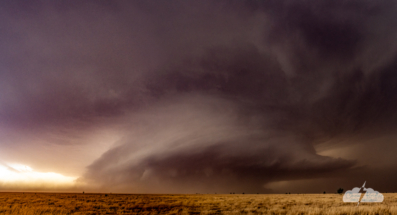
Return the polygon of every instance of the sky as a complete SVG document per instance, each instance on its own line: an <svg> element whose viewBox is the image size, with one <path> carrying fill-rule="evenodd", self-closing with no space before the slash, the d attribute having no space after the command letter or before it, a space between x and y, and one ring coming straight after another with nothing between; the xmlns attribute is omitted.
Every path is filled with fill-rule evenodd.
<svg viewBox="0 0 397 215"><path fill-rule="evenodd" d="M203 1L185 0L158 1L152 0L88 0L30 1L0 1L0 191L104 192L137 193L311 193L334 192L341 187L347 190L367 182L367 186L382 192L397 192L397 155L397 13L397 2L393 0L235 0Z"/></svg>

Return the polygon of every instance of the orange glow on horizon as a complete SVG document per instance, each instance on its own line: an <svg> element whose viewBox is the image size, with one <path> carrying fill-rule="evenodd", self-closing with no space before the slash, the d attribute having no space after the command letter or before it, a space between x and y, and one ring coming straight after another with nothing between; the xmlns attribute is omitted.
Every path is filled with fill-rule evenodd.
<svg viewBox="0 0 397 215"><path fill-rule="evenodd" d="M65 176L59 173L51 172L36 172L30 167L26 165L18 164L13 164L1 165L0 163L0 188L25 189L40 188L44 189L59 188L70 188L76 185L76 181L77 177Z"/></svg>

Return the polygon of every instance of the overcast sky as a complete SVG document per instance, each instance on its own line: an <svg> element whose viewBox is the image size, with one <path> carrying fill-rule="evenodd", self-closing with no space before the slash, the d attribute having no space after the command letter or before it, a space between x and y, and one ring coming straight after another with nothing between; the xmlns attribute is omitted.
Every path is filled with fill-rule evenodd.
<svg viewBox="0 0 397 215"><path fill-rule="evenodd" d="M367 181L367 186L382 192L397 191L397 155L397 2L393 0L230 0L209 1L179 0L164 1L46 0L24 1L0 1L0 190L33 190L150 193L211 193L334 192L340 187L350 189Z"/></svg>

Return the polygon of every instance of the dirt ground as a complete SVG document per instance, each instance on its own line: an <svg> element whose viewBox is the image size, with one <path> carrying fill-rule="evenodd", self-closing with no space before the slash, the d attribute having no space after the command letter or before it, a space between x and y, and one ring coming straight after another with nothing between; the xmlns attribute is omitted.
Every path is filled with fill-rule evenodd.
<svg viewBox="0 0 397 215"><path fill-rule="evenodd" d="M21 214L25 215L42 214L155 214L397 214L397 194L386 193L384 202L380 203L361 203L357 208L356 203L344 203L342 200L342 195L336 194L252 194L204 195L200 194L182 195L121 194L98 194L44 193L0 193L0 214Z"/></svg>

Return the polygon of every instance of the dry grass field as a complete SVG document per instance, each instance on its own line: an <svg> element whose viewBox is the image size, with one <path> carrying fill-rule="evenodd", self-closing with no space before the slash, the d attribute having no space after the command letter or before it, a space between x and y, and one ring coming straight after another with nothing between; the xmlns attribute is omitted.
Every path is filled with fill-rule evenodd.
<svg viewBox="0 0 397 215"><path fill-rule="evenodd" d="M342 195L334 194L260 194L206 195L197 194L193 195L143 195L134 194L130 195L120 194L66 194L44 193L0 193L0 214L19 214L23 215L44 214L160 214L289 214L382 214L397 214L397 194L385 194L385 199L383 203L361 203L358 208L355 203L342 203Z"/></svg>

